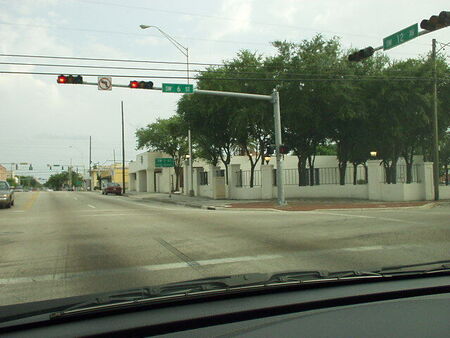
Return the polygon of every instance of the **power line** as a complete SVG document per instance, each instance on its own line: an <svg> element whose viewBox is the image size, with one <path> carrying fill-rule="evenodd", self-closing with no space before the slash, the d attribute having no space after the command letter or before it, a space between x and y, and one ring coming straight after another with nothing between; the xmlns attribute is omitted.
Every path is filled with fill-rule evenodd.
<svg viewBox="0 0 450 338"><path fill-rule="evenodd" d="M0 57L27 58L50 59L70 60L89 61L112 62L139 63L161 64L180 65L186 65L186 62L169 61L151 60L123 59L101 58L84 57L62 56L37 55L21 54L12 54L0 53ZM86 65L85 68L113 69L144 70L153 70L150 68L128 67L106 67L100 66L98 67ZM210 63L190 62L189 65L203 66L220 67L224 67L229 66L229 63ZM208 72L208 70L191 70L194 72ZM247 67L252 68L256 68L260 66L255 65L248 65ZM246 73L250 74L255 72L245 72L239 71L238 73ZM84 65L80 65L75 67L83 68ZM180 72L185 72L185 69L181 70L180 68ZM164 71L161 69L154 69L160 71ZM61 65L61 67L66 67L65 65ZM292 68L286 68L288 71ZM3 62L4 65L9 63ZM402 71L400 70L392 70L395 71ZM53 66L59 66L58 64ZM314 74L310 75L314 77ZM331 73L335 74L334 71Z"/></svg>
<svg viewBox="0 0 450 338"><path fill-rule="evenodd" d="M74 68L95 69L104 69L127 70L150 71L173 72L179 72L184 73L185 69L156 68L125 67L119 66L86 65L51 64L14 62L0 62L0 65L25 66L48 67ZM240 74L263 75L273 75L274 73L267 72L263 73L259 72L239 71L228 71L227 74L240 75ZM289 73L283 72L282 74L285 76L321 76L326 75L331 73L317 73L313 74L303 73ZM338 74L341 75L358 77L360 75L333 72L332 74L334 75ZM212 71L206 70L190 70L191 72L196 73L209 73ZM364 75L367 77L371 77L371 75ZM402 73L407 74L406 71Z"/></svg>
<svg viewBox="0 0 450 338"><path fill-rule="evenodd" d="M234 81L254 81L277 82L295 82L300 81L304 82L315 81L365 81L370 80L393 81L391 80L400 81L425 80L434 80L430 77L389 77L381 76L368 78L364 76L353 78L346 78L343 76L333 76L335 77L323 78L282 78L278 79L264 78L250 78L228 77L219 78L215 77L201 77L202 80ZM108 76L119 78L138 78L161 79L174 79L185 80L188 78L184 76L168 76L146 75L132 75L110 74ZM6 74L27 75L48 75L57 76L61 73L49 72L41 72L19 71L8 71L0 70L0 73ZM92 77L105 76L105 74L76 74L86 77ZM439 79L449 79L450 77L442 77Z"/></svg>

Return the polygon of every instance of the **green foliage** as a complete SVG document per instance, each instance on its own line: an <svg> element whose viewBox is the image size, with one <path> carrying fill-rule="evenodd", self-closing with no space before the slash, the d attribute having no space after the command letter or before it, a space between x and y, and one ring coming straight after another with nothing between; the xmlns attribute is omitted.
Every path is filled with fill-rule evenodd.
<svg viewBox="0 0 450 338"><path fill-rule="evenodd" d="M11 178L7 178L6 180L10 186L11 187L16 187L17 185L16 181L14 180L16 179Z"/></svg>
<svg viewBox="0 0 450 338"><path fill-rule="evenodd" d="M411 169L413 154L422 153L428 158L431 153L433 99L432 60L428 57L393 62L380 52L361 62L348 62L347 56L351 51L343 50L338 38L327 39L319 34L310 39L295 43L284 41L276 41L272 44L276 49L275 55L267 57L245 50L239 52L232 60L224 61L224 65L211 67L197 77L197 89L263 94L270 94L275 87L280 94L282 128L283 140L298 158L299 183L303 185L314 182L314 170L309 170L310 177L305 177L307 163L313 168L315 155L330 154L338 157L342 185L348 161L355 166L365 163L369 159L370 151L377 151L385 166L387 173L394 169L399 158L403 157ZM263 155L268 144L273 144L273 106L263 101L193 94L183 96L178 103L176 118L184 125L183 138L187 128L191 128L197 156L213 164L222 161L227 169L233 153L247 154L253 171ZM441 140L450 123L450 69L445 57L437 57L439 132ZM164 124L160 121L136 132L139 148L146 147L172 154L170 150L179 148L167 146L173 142L178 146L177 135L172 135L167 139L168 132L159 133Z"/></svg>
<svg viewBox="0 0 450 338"><path fill-rule="evenodd" d="M18 176L21 185L26 188L37 188L42 186L34 177L30 176Z"/></svg>
<svg viewBox="0 0 450 338"><path fill-rule="evenodd" d="M159 119L154 123L150 124L145 128L141 128L136 131L137 143L137 148L141 149L145 148L152 151L159 151L169 154L174 159L176 176L176 187L179 188L179 178L181 171L181 164L184 157L188 152L188 143L187 136L189 127L180 116L176 115L167 119Z"/></svg>
<svg viewBox="0 0 450 338"><path fill-rule="evenodd" d="M51 175L47 181L44 185L46 187L56 190L60 190L65 187L68 187L70 184L70 179L72 179L72 185L76 187L78 187L82 186L83 182L83 177L79 174L73 171L70 173L67 171L63 171L63 172Z"/></svg>

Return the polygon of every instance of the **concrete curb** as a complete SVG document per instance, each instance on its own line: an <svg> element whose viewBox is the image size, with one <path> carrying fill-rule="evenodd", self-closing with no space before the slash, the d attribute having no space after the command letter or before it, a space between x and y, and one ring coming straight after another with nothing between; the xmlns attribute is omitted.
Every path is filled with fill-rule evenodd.
<svg viewBox="0 0 450 338"><path fill-rule="evenodd" d="M320 208L308 210L286 210L274 208L250 208L226 207L215 210L224 210L247 211L266 211L287 212L302 212L319 211L323 210L324 211L359 211L382 210L387 210L408 209L412 209L416 208L425 209L429 209L435 207L439 203L432 202L424 205L418 206L383 207L363 208Z"/></svg>
<svg viewBox="0 0 450 338"><path fill-rule="evenodd" d="M274 208L248 208L230 207L229 205L215 206L199 204L188 202L177 201L164 199L146 198L136 198L131 195L125 194L123 196L136 200L149 201L153 201L162 203L171 204L192 208L207 210L218 210L251 211L261 211L284 212L303 212L323 210L334 211L340 211L347 210L356 211L379 210L386 210L407 209L418 208L425 209L432 208L440 204L437 202L432 202L419 206L403 206L389 207L357 208L320 208L308 210L286 210Z"/></svg>
<svg viewBox="0 0 450 338"><path fill-rule="evenodd" d="M139 200L149 202L153 201L162 203L171 204L187 207L200 209L211 210L216 210L216 206L203 205L194 203L178 201L164 199L146 198L135 198L129 195L125 197L128 197L134 200Z"/></svg>

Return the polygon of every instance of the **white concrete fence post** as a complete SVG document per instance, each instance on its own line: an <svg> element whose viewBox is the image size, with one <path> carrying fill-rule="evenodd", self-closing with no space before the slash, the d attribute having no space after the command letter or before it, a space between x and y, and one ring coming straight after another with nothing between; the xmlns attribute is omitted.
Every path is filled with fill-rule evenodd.
<svg viewBox="0 0 450 338"><path fill-rule="evenodd" d="M382 191L383 177L382 173L383 168L379 160L367 160L368 180L368 196L369 200L381 200Z"/></svg>
<svg viewBox="0 0 450 338"><path fill-rule="evenodd" d="M419 174L424 188L424 199L427 200L434 200L434 186L433 181L434 183L433 176L433 162L424 162L422 168L422 166L418 167L420 168Z"/></svg>
<svg viewBox="0 0 450 338"><path fill-rule="evenodd" d="M273 170L274 166L272 165L261 165L261 187L262 199L272 199L273 197L273 185L274 181L273 176Z"/></svg>

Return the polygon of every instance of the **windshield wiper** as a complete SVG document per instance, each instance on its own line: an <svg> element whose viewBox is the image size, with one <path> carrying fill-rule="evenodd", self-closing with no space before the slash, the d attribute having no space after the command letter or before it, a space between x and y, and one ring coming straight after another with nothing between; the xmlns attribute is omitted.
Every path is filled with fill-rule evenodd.
<svg viewBox="0 0 450 338"><path fill-rule="evenodd" d="M423 274L427 274L438 273L446 271L450 272L450 260L444 260L440 261L436 261L424 263L405 265L394 266L382 267L378 272L386 276L389 275L409 275L416 274L420 275Z"/></svg>
<svg viewBox="0 0 450 338"><path fill-rule="evenodd" d="M60 317L81 310L98 308L103 307L109 307L115 305L126 305L137 304L144 300L155 299L159 299L174 296L183 296L192 295L198 293L204 293L209 291L226 290L239 287L254 285L260 285L267 281L270 275L261 273L246 274L225 276L200 279L183 282L172 283L158 286L138 288L98 296L89 301L74 305L62 311L51 314L51 318Z"/></svg>
<svg viewBox="0 0 450 338"><path fill-rule="evenodd" d="M263 288L297 284L310 284L369 279L389 278L399 276L409 276L435 273L445 271L450 273L450 261L440 261L428 263L388 267L384 267L380 269L366 271L358 270L350 270L333 272L327 271L300 271L277 273L273 275L258 273L224 276L200 279L157 286L132 289L98 296L89 301L77 304L58 312L51 314L50 318L55 318L99 310L105 310L119 307L134 306L154 301L168 301L179 300L189 296L199 296L221 292L254 290Z"/></svg>

